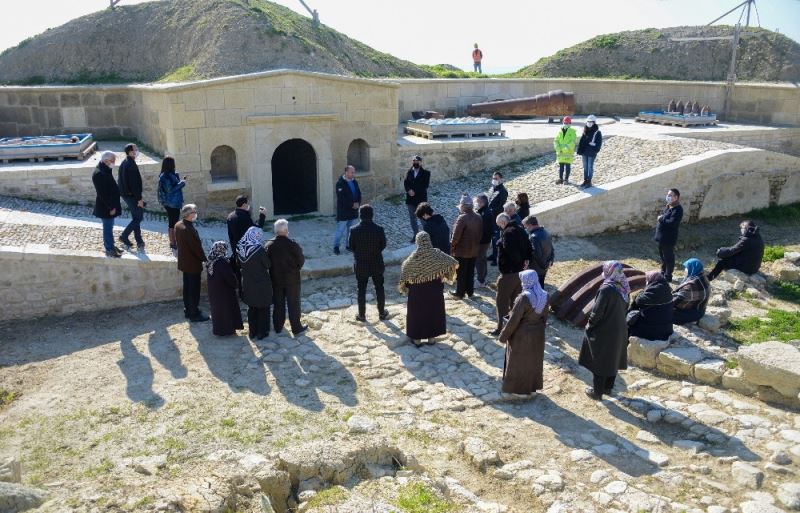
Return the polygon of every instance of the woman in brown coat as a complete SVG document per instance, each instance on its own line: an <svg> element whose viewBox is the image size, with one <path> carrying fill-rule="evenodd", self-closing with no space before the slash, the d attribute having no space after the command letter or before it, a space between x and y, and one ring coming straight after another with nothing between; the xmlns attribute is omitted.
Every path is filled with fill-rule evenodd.
<svg viewBox="0 0 800 513"><path fill-rule="evenodd" d="M506 349L503 375L502 392L516 394L532 394L543 388L543 365L548 295L540 286L537 273L532 270L526 270L519 273L523 291L516 299L507 321L499 336L500 341L506 343Z"/></svg>

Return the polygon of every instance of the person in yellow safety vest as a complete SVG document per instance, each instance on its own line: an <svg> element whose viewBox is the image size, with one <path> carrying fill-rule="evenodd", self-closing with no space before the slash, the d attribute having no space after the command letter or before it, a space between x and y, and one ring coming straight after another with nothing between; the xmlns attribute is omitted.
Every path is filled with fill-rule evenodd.
<svg viewBox="0 0 800 513"><path fill-rule="evenodd" d="M577 136L576 132L571 126L572 121L570 116L565 116L562 120L562 126L557 133L553 143L559 168L559 178L555 184L569 184L569 177L576 147Z"/></svg>

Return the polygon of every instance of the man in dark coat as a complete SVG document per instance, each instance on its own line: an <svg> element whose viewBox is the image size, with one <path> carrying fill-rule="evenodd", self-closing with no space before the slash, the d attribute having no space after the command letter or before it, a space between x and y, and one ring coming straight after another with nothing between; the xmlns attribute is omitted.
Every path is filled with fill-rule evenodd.
<svg viewBox="0 0 800 513"><path fill-rule="evenodd" d="M239 286L238 290L241 297L243 293L241 267L241 263L236 250L238 244L242 237L250 227L255 226L263 228L266 219L264 207L258 207L259 214L258 221L254 222L250 213L250 204L247 196L243 195L238 195L235 201L236 209L228 215L226 220L227 226L227 230L230 244L233 249L233 257L231 261Z"/></svg>
<svg viewBox="0 0 800 513"><path fill-rule="evenodd" d="M407 172L403 184L406 195L405 202L408 210L410 223L413 233L410 243L414 243L416 234L419 230L416 212L418 205L427 201L427 192L430 181L430 172L426 170L422 167L422 157L416 154L412 160L412 166Z"/></svg>
<svg viewBox="0 0 800 513"><path fill-rule="evenodd" d="M478 253L481 237L483 233L483 224L480 216L474 212L472 198L464 193L458 206L460 214L454 224L453 233L451 241L452 255L458 262L456 287L455 291L451 291L451 295L458 299L463 299L465 294L471 298L474 292L474 275L475 263Z"/></svg>
<svg viewBox="0 0 800 513"><path fill-rule="evenodd" d="M552 239L550 235L543 227L539 225L538 220L535 216L530 215L523 220L524 227L528 234L532 249L532 257L529 268L537 272L540 286L544 288L545 277L549 269L553 264L555 255Z"/></svg>
<svg viewBox="0 0 800 513"><path fill-rule="evenodd" d="M485 287L487 272L487 253L492 241L492 237L495 229L495 217L493 217L489 206L488 196L484 193L479 193L475 199L478 208L477 212L480 216L482 220L483 229L475 265L477 285L481 287Z"/></svg>
<svg viewBox="0 0 800 513"><path fill-rule="evenodd" d="M185 317L192 322L201 322L208 321L209 317L200 312L199 306L201 287L201 275L203 268L203 264L207 259L198 233L194 225L197 215L196 204L187 204L181 210L181 220L175 225L177 248L177 267L183 274L183 296Z"/></svg>
<svg viewBox="0 0 800 513"><path fill-rule="evenodd" d="M497 245L498 249L498 268L500 273L496 283L496 296L497 328L491 333L494 337L499 335L504 325L504 317L508 314L515 299L522 292L519 273L527 267L532 257L532 249L528 238L523 228L510 222L509 217L504 213L497 216L496 222L502 233Z"/></svg>
<svg viewBox="0 0 800 513"><path fill-rule="evenodd" d="M422 230L430 235L432 246L449 255L451 250L450 245L450 232L445 220L440 214L435 213L431 205L427 202L423 202L416 208L415 215L422 221Z"/></svg>
<svg viewBox="0 0 800 513"><path fill-rule="evenodd" d="M682 219L683 213L683 209L680 203L680 194L678 190L674 188L667 191L666 202L666 206L658 217L654 239L658 244L659 254L661 262L661 272L667 282L672 281L675 262L675 258L674 249L677 242L679 225Z"/></svg>
<svg viewBox="0 0 800 513"><path fill-rule="evenodd" d="M741 235L738 242L734 246L719 248L715 254L719 259L712 270L707 276L709 281L714 279L724 270L735 269L749 275L756 273L760 268L764 252L764 243L759 232L759 228L753 221L747 220L740 224Z"/></svg>
<svg viewBox="0 0 800 513"><path fill-rule="evenodd" d="M274 302L275 306L273 313L273 325L276 333L280 333L285 325L287 309L291 328L294 335L297 336L306 331L309 326L301 324L300 309L301 276L300 272L305 260L301 247L293 240L289 238L289 232L288 221L279 218L274 224L274 237L267 242L266 249L271 265L270 272L272 280Z"/></svg>
<svg viewBox="0 0 800 513"><path fill-rule="evenodd" d="M354 270L357 282L358 313L355 320L362 322L366 322L366 290L369 279L371 278L376 292L377 307L380 321L388 318L389 314L385 309L384 271L385 267L382 255L387 243L384 229L380 226L373 222L374 212L370 205L362 205L359 209L360 223L350 230L349 245L354 257Z"/></svg>
<svg viewBox="0 0 800 513"><path fill-rule="evenodd" d="M627 368L627 355L628 333L626 318L629 289L623 293L610 280L624 280L621 263L607 263L604 267L604 276L605 280L599 289L585 329L585 335L579 356L579 364L593 373L593 387L586 390L586 395L595 400L600 400L603 394L611 394L619 370ZM606 274L607 264L617 266L613 273Z"/></svg>
<svg viewBox="0 0 800 513"><path fill-rule="evenodd" d="M141 175L136 160L139 154L138 149L135 144L127 144L125 148L126 159L119 165L118 176L118 182L121 197L125 202L131 213L132 220L126 227L118 239L127 247L132 247L129 237L132 231L139 250L143 249L145 244L142 238L140 225L143 218L145 204L142 196L143 188Z"/></svg>
<svg viewBox="0 0 800 513"><path fill-rule="evenodd" d="M113 152L107 151L101 155L101 159L92 175L92 180L96 193L96 197L93 215L101 219L103 230L103 240L106 256L117 258L121 257L122 251L114 245L113 230L114 218L120 215L121 210L119 188L113 177L112 168L116 160L116 156Z"/></svg>
<svg viewBox="0 0 800 513"><path fill-rule="evenodd" d="M504 207L509 194L503 183L503 175L499 172L495 172L492 176L492 186L489 191L489 209L491 212L493 223L496 221L498 215L504 212ZM493 224L492 251L491 255L486 259L494 265L497 265L497 241L500 236L500 231L495 224Z"/></svg>
<svg viewBox="0 0 800 513"><path fill-rule="evenodd" d="M337 224L336 231L334 237L333 250L334 254L339 255L340 251L339 244L343 237L347 245L349 238L349 233L352 225L358 216L361 199L361 192L355 177L356 170L354 166L348 165L345 169L344 174L340 176L336 184L337 210L336 218ZM350 250L352 248L348 245L346 249Z"/></svg>

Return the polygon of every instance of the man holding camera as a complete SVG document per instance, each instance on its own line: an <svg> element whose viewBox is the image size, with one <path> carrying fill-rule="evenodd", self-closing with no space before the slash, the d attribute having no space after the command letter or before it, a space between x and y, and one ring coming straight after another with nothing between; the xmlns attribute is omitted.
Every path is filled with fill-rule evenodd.
<svg viewBox="0 0 800 513"><path fill-rule="evenodd" d="M130 211L132 219L119 237L119 241L128 248L132 247L129 237L132 231L138 248L141 251L145 245L142 237L140 224L143 218L145 203L142 196L143 187L141 175L136 160L139 154L136 144L127 144L124 149L127 158L119 165L118 180L120 195Z"/></svg>

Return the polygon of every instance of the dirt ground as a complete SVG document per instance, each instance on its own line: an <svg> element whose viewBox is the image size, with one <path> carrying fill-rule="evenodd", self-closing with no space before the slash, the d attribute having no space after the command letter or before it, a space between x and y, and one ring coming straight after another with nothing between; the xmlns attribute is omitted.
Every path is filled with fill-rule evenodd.
<svg viewBox="0 0 800 513"><path fill-rule="evenodd" d="M421 350L405 342L403 297L395 291L398 268L387 269L390 320L379 322L374 306L369 306L367 324L354 322L355 287L351 276L303 282L310 332L295 339L285 332L254 343L243 333L225 339L212 336L210 324L184 323L179 302L151 304L137 308L0 324L0 389L20 394L0 411L0 457L16 457L22 464L24 484L45 490L50 498L39 511L226 511L199 488L233 479L219 455L271 459L309 444L349 445L373 443L377 436L416 461L412 472L438 483L456 481L479 498L450 497L468 511L705 511L713 505L733 510L748 502L774 501L780 485L794 481L800 469L800 421L798 413L741 396L632 368L619 375L617 396L596 404L582 393L592 376L576 364L583 332L551 317L547 330L545 389L532 400L512 400L499 394L504 348L487 333L494 327L493 292L484 289L471 301L447 300L449 334ZM593 263L614 257L641 269L656 268L657 251L649 231L557 240L557 262L546 280L555 285ZM677 261L696 255L709 265L714 248L736 241L738 219L682 226ZM797 226L762 226L766 244L799 244ZM763 484L750 489L736 481L735 462L746 462L765 474ZM229 511L260 511L256 497L238 490L240 501ZM462 446L471 437L479 438L497 459L474 454ZM353 495L375 475L348 481ZM370 419L368 430L353 429L353 417ZM677 329L684 336L708 336L695 327ZM651 419L651 411L658 411L677 422ZM789 463L775 464L777 452L788 454ZM329 507L312 511L359 511ZM330 308L332 300L345 302Z"/></svg>

